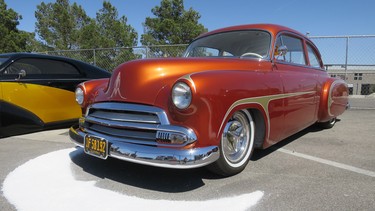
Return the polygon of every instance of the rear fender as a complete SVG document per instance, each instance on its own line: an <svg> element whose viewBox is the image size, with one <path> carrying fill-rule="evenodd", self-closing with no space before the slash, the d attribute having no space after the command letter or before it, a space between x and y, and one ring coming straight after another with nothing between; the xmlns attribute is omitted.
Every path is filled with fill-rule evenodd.
<svg viewBox="0 0 375 211"><path fill-rule="evenodd" d="M348 87L345 81L335 78L330 78L324 85L323 87L321 99L320 103L319 114L318 122L325 122L330 120L331 119L340 115L346 110L348 103Z"/></svg>

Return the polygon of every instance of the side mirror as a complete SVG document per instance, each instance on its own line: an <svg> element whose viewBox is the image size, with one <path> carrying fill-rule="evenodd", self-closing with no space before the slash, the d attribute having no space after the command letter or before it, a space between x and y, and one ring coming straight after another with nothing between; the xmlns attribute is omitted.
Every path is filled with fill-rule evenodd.
<svg viewBox="0 0 375 211"><path fill-rule="evenodd" d="M287 54L288 50L287 46L283 45L279 47L278 46L277 52L278 50L278 56L285 56Z"/></svg>
<svg viewBox="0 0 375 211"><path fill-rule="evenodd" d="M19 73L18 74L18 78L14 79L17 81L26 76L27 75L25 70L21 69Z"/></svg>

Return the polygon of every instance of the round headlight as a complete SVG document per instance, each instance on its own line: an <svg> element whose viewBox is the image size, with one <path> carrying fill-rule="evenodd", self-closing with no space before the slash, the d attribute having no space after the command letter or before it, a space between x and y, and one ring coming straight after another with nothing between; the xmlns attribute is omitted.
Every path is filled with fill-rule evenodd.
<svg viewBox="0 0 375 211"><path fill-rule="evenodd" d="M172 100L175 106L180 109L184 109L188 107L190 105L192 98L192 93L190 88L187 84L182 82L178 82L173 86L172 93Z"/></svg>
<svg viewBox="0 0 375 211"><path fill-rule="evenodd" d="M77 87L79 88L76 88L75 92L76 102L81 105L83 104L84 98L84 93L82 89L83 88Z"/></svg>

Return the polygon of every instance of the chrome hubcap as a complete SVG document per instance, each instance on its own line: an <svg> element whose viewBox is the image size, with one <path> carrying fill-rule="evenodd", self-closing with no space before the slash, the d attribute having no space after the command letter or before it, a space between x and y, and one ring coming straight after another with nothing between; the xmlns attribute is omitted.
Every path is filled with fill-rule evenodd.
<svg viewBox="0 0 375 211"><path fill-rule="evenodd" d="M224 155L229 162L234 163L240 162L246 155L249 144L249 139L250 129L246 115L242 112L236 112L233 116L227 123L224 130L222 138L223 151Z"/></svg>

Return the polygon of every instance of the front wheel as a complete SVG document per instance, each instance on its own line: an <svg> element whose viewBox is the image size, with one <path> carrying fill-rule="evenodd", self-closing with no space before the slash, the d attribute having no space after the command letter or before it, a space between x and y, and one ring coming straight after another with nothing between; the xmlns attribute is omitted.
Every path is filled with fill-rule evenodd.
<svg viewBox="0 0 375 211"><path fill-rule="evenodd" d="M221 139L220 144L220 158L215 162L208 167L210 171L225 176L230 176L238 173L244 170L248 162L253 150L254 144L254 122L252 117L250 113L246 110L242 110L234 113L232 117L228 121L225 126Z"/></svg>

